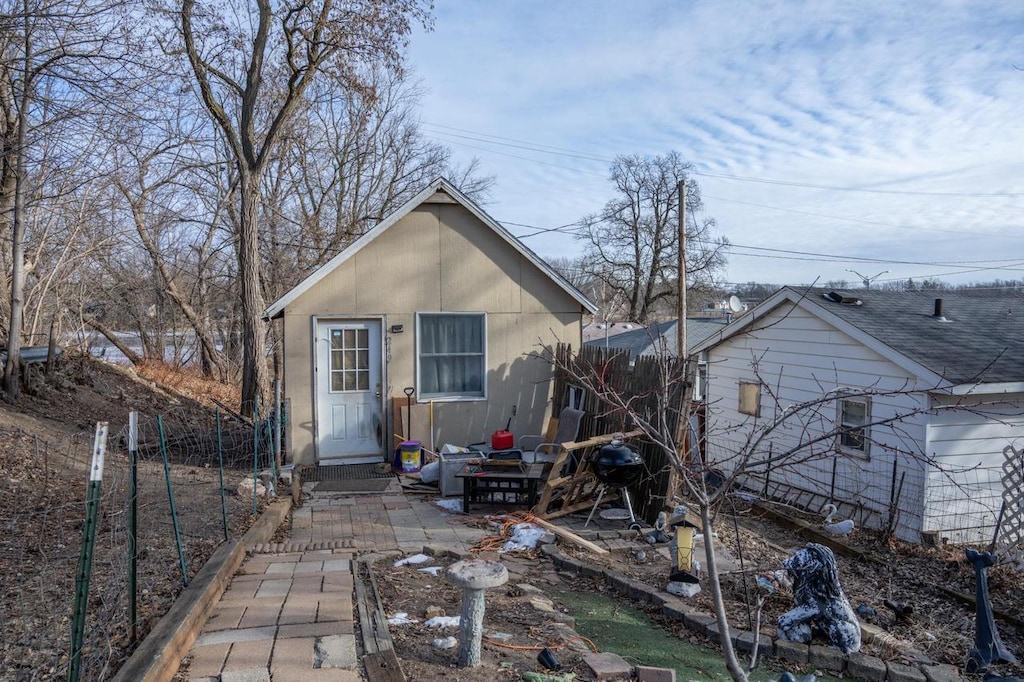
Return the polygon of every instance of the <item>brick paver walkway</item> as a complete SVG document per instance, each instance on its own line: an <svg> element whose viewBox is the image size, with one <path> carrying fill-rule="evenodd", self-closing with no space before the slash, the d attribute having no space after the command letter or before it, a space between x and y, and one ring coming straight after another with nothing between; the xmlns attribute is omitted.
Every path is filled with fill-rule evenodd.
<svg viewBox="0 0 1024 682"><path fill-rule="evenodd" d="M311 483L304 488L304 505L293 510L291 529L285 546L300 551L272 552L268 546L246 559L190 651L187 680L199 682L353 682L361 680L353 621L353 565L360 552L395 550L418 552L428 545L450 548L465 552L485 534L481 530L450 522L455 518L424 498L390 490L382 494L313 493ZM330 542L335 549L320 548Z"/></svg>

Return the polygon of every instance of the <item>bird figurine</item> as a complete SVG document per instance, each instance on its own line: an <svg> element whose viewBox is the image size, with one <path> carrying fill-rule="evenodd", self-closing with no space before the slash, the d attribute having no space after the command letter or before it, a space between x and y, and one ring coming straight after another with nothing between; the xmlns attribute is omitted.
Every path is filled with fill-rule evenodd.
<svg viewBox="0 0 1024 682"><path fill-rule="evenodd" d="M913 606L909 604L905 604L884 599L883 604L895 614L895 623L903 623L913 612Z"/></svg>
<svg viewBox="0 0 1024 682"><path fill-rule="evenodd" d="M665 532L667 527L667 515L665 511L661 511L658 516L654 526L654 530L646 534L644 538L648 544L652 544L666 543L671 541L671 537Z"/></svg>
<svg viewBox="0 0 1024 682"><path fill-rule="evenodd" d="M834 521L833 518L837 511L837 507L830 503L824 506L822 512L826 514L823 527L826 533L835 536L841 536L850 534L855 528L855 524L852 519L848 519L840 521Z"/></svg>

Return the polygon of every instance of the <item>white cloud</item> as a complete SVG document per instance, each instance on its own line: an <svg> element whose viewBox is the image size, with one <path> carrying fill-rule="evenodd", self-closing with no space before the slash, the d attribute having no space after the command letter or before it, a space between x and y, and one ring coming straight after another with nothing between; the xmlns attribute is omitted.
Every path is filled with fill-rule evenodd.
<svg viewBox="0 0 1024 682"><path fill-rule="evenodd" d="M680 152L702 171L823 186L936 193L1024 193L1023 125L1024 68L1024 6L1017 1L980 3L932 2L636 2L447 2L439 0L435 33L414 36L409 60L427 89L423 121L544 146L554 146L597 158L590 160L452 137L457 131L427 126L462 157L478 156L499 181L488 211L500 220L549 227L569 223L600 208L608 198L607 161L619 154ZM1024 198L851 192L736 181L710 176L699 177L709 214L718 219L721 233L737 244L884 259L931 262L993 260L1024 251ZM730 258L727 279L802 282L850 277L845 268L863 269L858 265L736 256ZM555 234L527 241L542 256L576 251L572 238ZM954 271L948 267L881 265L900 278ZM958 279L1024 278L1024 268L966 274Z"/></svg>

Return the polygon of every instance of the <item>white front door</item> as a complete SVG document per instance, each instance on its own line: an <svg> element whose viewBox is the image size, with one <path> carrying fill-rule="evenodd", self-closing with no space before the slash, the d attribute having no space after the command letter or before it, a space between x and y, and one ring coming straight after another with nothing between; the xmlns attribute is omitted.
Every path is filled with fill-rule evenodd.
<svg viewBox="0 0 1024 682"><path fill-rule="evenodd" d="M381 322L376 320L318 321L316 339L317 348L316 359L318 464L352 464L382 461L384 437L382 422Z"/></svg>

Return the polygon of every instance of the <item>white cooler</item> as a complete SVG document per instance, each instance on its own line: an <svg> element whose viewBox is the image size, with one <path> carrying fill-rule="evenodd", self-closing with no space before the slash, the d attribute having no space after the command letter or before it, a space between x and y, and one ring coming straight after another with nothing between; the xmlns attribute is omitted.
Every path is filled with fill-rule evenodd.
<svg viewBox="0 0 1024 682"><path fill-rule="evenodd" d="M459 496L463 495L464 480L455 477L468 460L480 458L480 452L461 452L446 454L442 452L438 454L440 466L439 477L439 489L442 497Z"/></svg>

